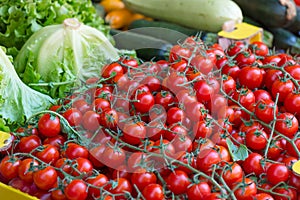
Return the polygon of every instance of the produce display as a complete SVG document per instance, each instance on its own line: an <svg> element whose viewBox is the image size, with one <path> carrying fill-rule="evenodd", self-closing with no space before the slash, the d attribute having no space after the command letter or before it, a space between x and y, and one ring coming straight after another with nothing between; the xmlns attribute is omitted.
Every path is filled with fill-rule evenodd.
<svg viewBox="0 0 300 200"><path fill-rule="evenodd" d="M300 111L300 61L297 52L298 2L280 0L258 1L250 7L248 1L239 0L181 1L103 0L99 2L81 1L44 1L24 2L20 0L0 3L0 127L0 182L42 200L121 200L125 199L154 200L298 200L300 196L300 133L299 129ZM218 31L226 28L225 23L239 23L244 21L267 29L263 41L235 40L224 50L218 42ZM7 134L10 138L2 142L2 136ZM257 4L263 2L264 6L258 8ZM268 43L274 35L273 44ZM181 11L182 15L173 15Z"/></svg>

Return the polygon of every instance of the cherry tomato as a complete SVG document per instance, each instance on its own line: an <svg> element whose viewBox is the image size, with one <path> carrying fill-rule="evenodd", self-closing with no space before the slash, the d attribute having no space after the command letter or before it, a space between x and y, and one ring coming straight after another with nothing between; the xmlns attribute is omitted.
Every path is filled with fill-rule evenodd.
<svg viewBox="0 0 300 200"><path fill-rule="evenodd" d="M69 174L71 174L72 170L71 166L72 162L71 164L72 161L65 158L61 158L59 159L54 163L54 167L59 168L65 172ZM64 178L65 175L59 171L57 173L60 178Z"/></svg>
<svg viewBox="0 0 300 200"><path fill-rule="evenodd" d="M275 130L286 136L290 138L293 138L296 133L297 133L299 124L297 118L290 113L284 112L286 113L281 113L277 115L277 118L275 126Z"/></svg>
<svg viewBox="0 0 300 200"><path fill-rule="evenodd" d="M236 82L231 76L227 75L223 75L222 78L222 88L224 92L228 95L232 94L236 89Z"/></svg>
<svg viewBox="0 0 300 200"><path fill-rule="evenodd" d="M82 119L82 115L80 111L75 108L71 108L67 110L63 113L63 116L68 122L71 126L76 126L80 125Z"/></svg>
<svg viewBox="0 0 300 200"><path fill-rule="evenodd" d="M174 96L168 91L161 91L157 93L154 98L155 100L155 104L159 104L159 105L163 106L164 109L167 110L171 107L174 102Z"/></svg>
<svg viewBox="0 0 300 200"><path fill-rule="evenodd" d="M202 171L206 173L211 171L214 164L218 164L221 160L220 154L215 150L213 149L204 149L198 154L196 162L197 164L197 168Z"/></svg>
<svg viewBox="0 0 300 200"><path fill-rule="evenodd" d="M39 137L35 135L31 135L31 136L22 137L19 142L18 147L20 151L21 152L25 153L29 153L38 147L41 146L41 141Z"/></svg>
<svg viewBox="0 0 300 200"><path fill-rule="evenodd" d="M164 192L162 186L158 184L153 183L148 185L143 189L142 193L143 197L148 200L163 200L164 198Z"/></svg>
<svg viewBox="0 0 300 200"><path fill-rule="evenodd" d="M76 180L72 180L66 187L65 186L64 193L67 198L67 199L74 200L83 200L87 198L88 194L87 190L87 186L85 182L83 180L79 180L75 179Z"/></svg>
<svg viewBox="0 0 300 200"><path fill-rule="evenodd" d="M33 172L35 171L33 167L37 166L40 164L35 160L34 160L31 158L27 158L23 160L22 160L18 169L18 176L24 181L28 183L32 183L33 181Z"/></svg>
<svg viewBox="0 0 300 200"><path fill-rule="evenodd" d="M180 59L180 58L184 58L184 59L188 60L188 57L189 59L192 53L188 48L181 47L180 45L175 45L171 48L169 58L169 62L171 62L171 63L176 61Z"/></svg>
<svg viewBox="0 0 300 200"><path fill-rule="evenodd" d="M74 143L71 142L67 144L67 147L64 153L64 156L69 159L75 159L80 157L84 158L88 158L89 153L87 149L84 147L75 143Z"/></svg>
<svg viewBox="0 0 300 200"><path fill-rule="evenodd" d="M279 94L278 101L279 102L284 102L285 98L289 95L288 94L292 93L295 87L293 82L290 80L285 80L277 79L277 81L276 79L272 85L271 89L271 93L274 99L275 99L277 94Z"/></svg>
<svg viewBox="0 0 300 200"><path fill-rule="evenodd" d="M253 92L255 97L256 102L260 102L261 101L263 102L265 100L272 100L272 98L271 94L267 91L262 89L257 89L259 90L256 90Z"/></svg>
<svg viewBox="0 0 300 200"><path fill-rule="evenodd" d="M101 117L100 116L99 114L93 111L88 111L83 115L83 119L82 121L83 127L87 130L91 131L95 131L99 128L100 122Z"/></svg>
<svg viewBox="0 0 300 200"><path fill-rule="evenodd" d="M126 123L123 130L124 133L123 138L124 141L130 143L128 144L136 145L141 143L142 141L146 136L146 130L145 126L141 123Z"/></svg>
<svg viewBox="0 0 300 200"><path fill-rule="evenodd" d="M51 116L52 115L48 114L49 113L45 114L39 119L38 124L38 132L47 137L53 137L59 134L61 130L60 121L60 119L56 116Z"/></svg>
<svg viewBox="0 0 300 200"><path fill-rule="evenodd" d="M124 72L122 67L119 63L115 62L104 66L102 69L101 77L102 76L104 78L109 79L108 82L113 83L117 83L120 78L123 74Z"/></svg>
<svg viewBox="0 0 300 200"><path fill-rule="evenodd" d="M167 112L167 125L168 123L170 125L178 122L182 122L185 117L185 112L181 109L177 107L174 107L170 108Z"/></svg>
<svg viewBox="0 0 300 200"><path fill-rule="evenodd" d="M104 126L105 128L109 128L115 130L116 130L118 121L118 114L116 110L114 109L109 108L105 110L100 114L100 125Z"/></svg>
<svg viewBox="0 0 300 200"><path fill-rule="evenodd" d="M144 169L140 168L136 170L135 170L132 175L131 178L131 183L137 187L140 191L144 191L143 190L147 185L156 183L157 179L156 175L152 172L148 172Z"/></svg>
<svg viewBox="0 0 300 200"><path fill-rule="evenodd" d="M51 163L55 163L59 158L60 154L57 148L54 146L50 144L46 144L42 146L42 150L35 153L36 157L45 162L46 163L50 164Z"/></svg>
<svg viewBox="0 0 300 200"><path fill-rule="evenodd" d="M245 138L246 144L250 149L255 150L262 150L266 147L268 140L268 135L264 132L266 131L261 130L257 130L253 129L253 130L248 131Z"/></svg>
<svg viewBox="0 0 300 200"><path fill-rule="evenodd" d="M109 179L103 174L98 174L97 176L93 177L87 179L87 183L88 183L94 186L99 187L99 188L104 186L108 183ZM88 192L91 196L98 197L100 197L101 193L100 194L100 189L95 188L91 187L89 187Z"/></svg>
<svg viewBox="0 0 300 200"><path fill-rule="evenodd" d="M137 94L136 98L133 99L137 101L134 101L133 104L136 110L142 113L144 113L149 112L151 108L154 104L155 102L154 98L152 94L147 92L142 92Z"/></svg>
<svg viewBox="0 0 300 200"><path fill-rule="evenodd" d="M275 185L281 182L286 182L288 180L289 176L289 169L283 164L279 164L275 163L268 167L267 172L266 171L268 181L272 184Z"/></svg>
<svg viewBox="0 0 300 200"><path fill-rule="evenodd" d="M246 109L251 110L251 107L254 105L255 101L255 97L252 91L251 90L242 88L243 89L240 89L235 92L234 91L233 98L234 100L238 101L241 105L245 107Z"/></svg>
<svg viewBox="0 0 300 200"><path fill-rule="evenodd" d="M107 146L103 153L101 157L101 162L106 165L112 168L116 168L124 164L125 160L125 155L126 157L124 150L120 149L122 148L114 149L111 147Z"/></svg>
<svg viewBox="0 0 300 200"><path fill-rule="evenodd" d="M240 68L234 63L233 62L229 62L223 66L221 72L222 70L222 74L230 76L235 80L237 80L239 72L240 72Z"/></svg>
<svg viewBox="0 0 300 200"><path fill-rule="evenodd" d="M235 56L234 60L238 63L236 64L241 68L242 68L248 65L252 65L254 63L256 59L254 54L249 51L244 51L239 53Z"/></svg>
<svg viewBox="0 0 300 200"><path fill-rule="evenodd" d="M263 70L258 68L259 67L248 66L244 66L240 71L238 76L238 80L241 86L247 87L247 88L252 90L256 88L260 88L262 86L263 80Z"/></svg>
<svg viewBox="0 0 300 200"><path fill-rule="evenodd" d="M194 84L194 89L196 93L196 96L199 102L206 102L210 101L212 97L214 94L214 89L208 82L204 80L200 80Z"/></svg>
<svg viewBox="0 0 300 200"><path fill-rule="evenodd" d="M274 198L276 200L297 200L297 191L295 189L291 188L286 188L276 187L278 188L274 189L274 192L277 193L284 195L285 196L276 195L275 193Z"/></svg>
<svg viewBox="0 0 300 200"><path fill-rule="evenodd" d="M237 199L249 200L253 199L251 198L256 195L257 191L256 185L254 181L253 181L249 178L244 178L244 180L240 180L239 182L236 182L236 185L242 182L242 183L246 184L244 186L240 186L234 193Z"/></svg>
<svg viewBox="0 0 300 200"><path fill-rule="evenodd" d="M289 112L293 114L300 113L300 94L299 94L292 93L288 94L284 101L284 108L285 108L287 112Z"/></svg>
<svg viewBox="0 0 300 200"><path fill-rule="evenodd" d="M54 146L58 149L60 149L64 144L66 140L62 135L58 135L50 138L46 138L43 142L43 144L50 144Z"/></svg>
<svg viewBox="0 0 300 200"><path fill-rule="evenodd" d="M245 49L246 47L245 43L241 41L237 41L233 43L228 47L228 48L226 52L229 56L233 56L237 54L241 51Z"/></svg>
<svg viewBox="0 0 300 200"><path fill-rule="evenodd" d="M242 179L243 175L244 175L242 167L239 164L235 163L227 163L224 168L223 176L222 176L224 180L228 185L230 187L232 187L235 183L241 179Z"/></svg>
<svg viewBox="0 0 300 200"><path fill-rule="evenodd" d="M191 182L190 181L187 174L183 171L179 170L176 170L173 172L167 177L166 182L168 189L174 193L176 195L180 194L184 194L187 190Z"/></svg>
<svg viewBox="0 0 300 200"><path fill-rule="evenodd" d="M33 178L34 182L38 188L42 189L43 190L47 190L52 189L57 180L57 173L55 169L51 166L49 166L47 167L34 172L33 174Z"/></svg>
<svg viewBox="0 0 300 200"><path fill-rule="evenodd" d="M16 157L5 156L1 161L0 164L0 171L1 175L9 181L10 180L17 177L18 175L18 171L21 161Z"/></svg>
<svg viewBox="0 0 300 200"><path fill-rule="evenodd" d="M193 66L200 72L203 74L207 74L212 71L213 68L216 62L216 58L214 56L213 58L206 56L208 57L206 57L202 55L197 55L193 57L190 63ZM213 55L212 53L211 55Z"/></svg>
<svg viewBox="0 0 300 200"><path fill-rule="evenodd" d="M258 41L254 41L256 42L253 42L250 46L251 51L256 55L259 56L263 56L261 57L267 56L268 52L269 54L269 49L267 45L265 43Z"/></svg>
<svg viewBox="0 0 300 200"><path fill-rule="evenodd" d="M207 196L211 194L211 189L207 182L201 182L197 184L194 184L190 187L189 187L187 191L187 195L189 200L205 200Z"/></svg>
<svg viewBox="0 0 300 200"><path fill-rule="evenodd" d="M123 196L122 194L126 193L124 192L132 193L132 187L133 187L130 182L130 181L124 178L117 178L119 179L114 179L114 183L115 182L117 183L115 187L112 187L110 183L108 186L108 191L112 193L113 194L118 194L118 196L115 196L115 199L118 200L125 200L127 199L124 194Z"/></svg>
<svg viewBox="0 0 300 200"><path fill-rule="evenodd" d="M73 165L76 165L76 171L75 169L72 173L73 176L78 176L82 174L91 174L93 169L93 165L92 164L88 159L79 157L74 160Z"/></svg>
<svg viewBox="0 0 300 200"><path fill-rule="evenodd" d="M247 175L253 173L258 176L264 172L262 165L261 161L262 163L263 158L260 154L256 153L253 153L249 154L248 158L246 158L242 165L243 169Z"/></svg>

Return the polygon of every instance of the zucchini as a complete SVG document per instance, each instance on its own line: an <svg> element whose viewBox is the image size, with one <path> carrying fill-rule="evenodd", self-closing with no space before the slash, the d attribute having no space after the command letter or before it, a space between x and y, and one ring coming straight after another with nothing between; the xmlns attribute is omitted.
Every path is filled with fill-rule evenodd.
<svg viewBox="0 0 300 200"><path fill-rule="evenodd" d="M174 23L191 28L213 32L217 32L221 30L224 23L230 21L241 22L243 18L241 10L237 4L230 0L123 0L127 8L135 12L137 12L153 18Z"/></svg>
<svg viewBox="0 0 300 200"><path fill-rule="evenodd" d="M300 8L298 5L297 7L297 15L294 22L285 29L287 29L292 32L298 35L300 31Z"/></svg>
<svg viewBox="0 0 300 200"><path fill-rule="evenodd" d="M114 29L110 29L110 33L115 41L115 47L119 49L135 50L138 58L140 58L143 60L147 61L151 60L155 61L163 59L166 59L166 56L173 45L170 43L161 39L159 39L146 35L136 33L129 31L122 31Z"/></svg>
<svg viewBox="0 0 300 200"><path fill-rule="evenodd" d="M275 28L286 27L293 23L296 17L296 6L293 0L250 0L252 1L246 0L234 0L240 7L242 10L243 14L248 16L268 28Z"/></svg>
<svg viewBox="0 0 300 200"><path fill-rule="evenodd" d="M275 29L270 29L274 37L273 46L274 46L276 50L282 49L283 50L288 50L292 53L295 54L299 54L300 52L300 38L299 38L295 35L287 30L286 30L282 28L277 28Z"/></svg>
<svg viewBox="0 0 300 200"><path fill-rule="evenodd" d="M207 44L214 43L218 42L217 37L218 39L218 34L199 30L184 27L176 24L163 21L152 21L140 19L141 20L136 20L132 22L129 26L129 30L133 32L151 36L157 38L167 41L173 44L177 44L179 42L177 41L182 41L186 39L187 37L192 36L200 35L202 40Z"/></svg>

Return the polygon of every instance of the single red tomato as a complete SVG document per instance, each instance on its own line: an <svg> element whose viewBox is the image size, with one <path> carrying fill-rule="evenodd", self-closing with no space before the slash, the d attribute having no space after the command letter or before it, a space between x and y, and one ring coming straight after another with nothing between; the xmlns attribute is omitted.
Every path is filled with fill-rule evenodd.
<svg viewBox="0 0 300 200"><path fill-rule="evenodd" d="M90 177L87 179L87 183L91 184L92 186L96 186L94 187L89 187L88 191L89 195L96 197L100 197L101 193L100 189L94 188L96 187L100 188L104 186L108 183L109 180L106 175L102 174L98 174L98 175L94 177Z"/></svg>
<svg viewBox="0 0 300 200"><path fill-rule="evenodd" d="M240 186L234 193L237 199L250 200L251 200L253 196L255 196L257 192L257 188L255 182L253 181L249 178L245 178L237 182L236 183L235 185L239 184L243 182L245 184L244 186Z"/></svg>
<svg viewBox="0 0 300 200"><path fill-rule="evenodd" d="M248 158L246 158L242 165L243 169L247 175L253 173L258 176L264 172L264 170L262 166L263 157L260 154L256 153L252 153L250 154L249 154Z"/></svg>
<svg viewBox="0 0 300 200"><path fill-rule="evenodd" d="M277 115L277 118L275 126L275 130L286 136L290 138L293 138L296 133L297 133L299 125L297 118L293 115L291 113L285 112L286 113L281 113Z"/></svg>
<svg viewBox="0 0 300 200"><path fill-rule="evenodd" d="M281 182L286 182L288 180L289 176L289 169L283 164L273 163L275 164L270 164L272 165L268 167L267 172L267 178L269 182L273 185L275 185Z"/></svg>
<svg viewBox="0 0 300 200"><path fill-rule="evenodd" d="M41 146L41 141L39 137L35 135L32 135L24 137L21 138L19 143L18 144L19 151L23 153L29 153L31 152L38 147Z"/></svg>
<svg viewBox="0 0 300 200"><path fill-rule="evenodd" d="M43 190L47 190L52 189L57 180L57 173L55 169L51 166L49 166L47 167L34 172L33 174L33 178L34 182L38 188L42 189Z"/></svg>
<svg viewBox="0 0 300 200"><path fill-rule="evenodd" d="M148 200L161 200L165 199L164 196L164 192L162 186L158 184L154 183L148 185L143 189L142 193L143 197Z"/></svg>
<svg viewBox="0 0 300 200"><path fill-rule="evenodd" d="M174 172L170 173L168 177L166 179L166 183L169 190L173 192L173 193L177 195L186 193L188 187L191 183L189 179L187 174L183 171L179 170L175 170Z"/></svg>
<svg viewBox="0 0 300 200"><path fill-rule="evenodd" d="M82 119L82 115L80 111L75 108L71 108L67 110L63 113L63 116L68 122L71 126L77 126L81 124Z"/></svg>
<svg viewBox="0 0 300 200"><path fill-rule="evenodd" d="M143 190L147 185L156 183L157 182L157 178L155 174L152 172L148 172L144 169L142 168L138 168L140 169L135 170L132 175L131 178L131 184L136 185L136 186L140 191L144 191Z"/></svg>
<svg viewBox="0 0 300 200"><path fill-rule="evenodd" d="M263 83L263 70L257 67L249 66L244 66L240 71L238 76L238 80L240 84L240 85L252 90L261 87Z"/></svg>
<svg viewBox="0 0 300 200"><path fill-rule="evenodd" d="M127 198L125 196L125 192L132 193L133 187L129 180L128 180L124 178L117 178L119 179L114 179L115 184L114 187L110 184L108 185L107 186L108 191L112 193L113 194L119 194L114 198L117 200L126 200Z"/></svg>
<svg viewBox="0 0 300 200"><path fill-rule="evenodd" d="M34 160L31 158L27 158L23 160L22 160L18 169L18 176L24 181L28 183L32 183L33 181L33 177L34 167L38 166L40 164L35 160Z"/></svg>
<svg viewBox="0 0 300 200"><path fill-rule="evenodd" d="M18 176L18 170L21 162L19 158L12 156L6 156L1 160L0 165L0 171L1 175L9 181L10 180Z"/></svg>
<svg viewBox="0 0 300 200"><path fill-rule="evenodd" d="M80 157L84 158L88 158L89 154L89 152L86 147L80 145L72 142L71 142L67 144L67 147L64 153L64 156L69 159L75 159Z"/></svg>
<svg viewBox="0 0 300 200"><path fill-rule="evenodd" d="M255 54L255 55L263 57L268 55L269 51L269 50L268 46L264 43L259 41L257 41L253 42L250 46L251 51Z"/></svg>
<svg viewBox="0 0 300 200"><path fill-rule="evenodd" d="M46 113L48 114L45 114L39 119L38 124L38 132L47 137L53 137L59 134L61 130L60 121L60 119L56 116L51 116L53 115Z"/></svg>
<svg viewBox="0 0 300 200"><path fill-rule="evenodd" d="M76 180L72 180L66 187L65 186L64 193L67 198L67 199L74 200L82 200L86 199L88 195L88 191L86 183L82 180L74 179Z"/></svg>
<svg viewBox="0 0 300 200"><path fill-rule="evenodd" d="M207 196L211 194L211 188L208 184L207 182L199 182L201 183L194 184L190 187L189 187L187 191L187 195L189 200L205 200Z"/></svg>
<svg viewBox="0 0 300 200"><path fill-rule="evenodd" d="M46 144L41 147L42 149L41 151L37 151L35 154L37 158L38 158L42 161L49 164L54 163L59 159L60 154L57 148L54 146L50 144Z"/></svg>

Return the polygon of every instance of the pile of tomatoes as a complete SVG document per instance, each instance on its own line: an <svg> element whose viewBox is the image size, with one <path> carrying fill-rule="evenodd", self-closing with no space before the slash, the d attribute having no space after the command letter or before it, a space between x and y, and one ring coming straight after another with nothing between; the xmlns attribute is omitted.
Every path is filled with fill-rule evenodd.
<svg viewBox="0 0 300 200"><path fill-rule="evenodd" d="M248 45L242 42L235 42L225 51L217 44L207 47L198 37L190 37L181 43L172 47L168 60L141 62L136 59L123 57L118 61L104 66L100 75L89 79L81 87L77 88L65 98L60 100L48 110L38 113L29 119L26 125L11 133L14 139L9 148L3 152L3 158L0 164L0 181L42 199L64 200L107 199L139 199L152 200L175 199L204 200L234 199L241 200L297 200L300 195L300 176L292 170L292 166L300 157L300 139L298 130L300 113L300 96L299 92L300 66L297 59L288 54L271 52L264 43L258 42Z"/></svg>

